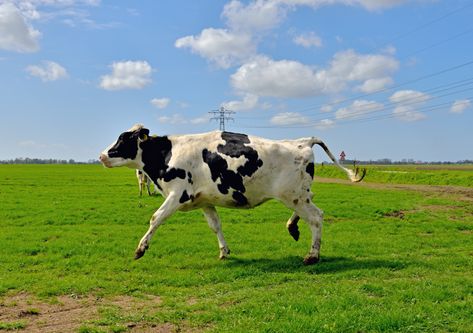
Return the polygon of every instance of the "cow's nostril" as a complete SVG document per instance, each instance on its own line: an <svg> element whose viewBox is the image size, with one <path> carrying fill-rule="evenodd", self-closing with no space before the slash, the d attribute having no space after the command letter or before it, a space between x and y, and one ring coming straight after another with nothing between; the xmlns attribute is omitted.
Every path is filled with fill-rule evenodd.
<svg viewBox="0 0 473 333"><path fill-rule="evenodd" d="M101 161L103 161L107 159L107 156L104 154L100 154L99 159Z"/></svg>

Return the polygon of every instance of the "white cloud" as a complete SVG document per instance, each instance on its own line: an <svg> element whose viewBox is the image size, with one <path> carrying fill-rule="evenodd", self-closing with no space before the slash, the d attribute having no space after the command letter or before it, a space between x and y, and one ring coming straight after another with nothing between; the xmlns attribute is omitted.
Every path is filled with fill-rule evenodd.
<svg viewBox="0 0 473 333"><path fill-rule="evenodd" d="M146 61L125 61L121 62L115 62L110 66L112 69L112 73L101 77L100 87L106 90L138 89L141 89L152 82L151 78L152 68Z"/></svg>
<svg viewBox="0 0 473 333"><path fill-rule="evenodd" d="M323 80L313 69L299 62L287 60L276 61L264 56L259 56L240 67L231 77L231 84L237 91L260 96L280 97L284 98L297 97L305 97L320 94L324 89Z"/></svg>
<svg viewBox="0 0 473 333"><path fill-rule="evenodd" d="M315 126L315 128L322 130L333 128L335 125L335 121L331 119L321 119Z"/></svg>
<svg viewBox="0 0 473 333"><path fill-rule="evenodd" d="M426 103L431 97L430 95L417 91L411 90L402 90L396 92L389 98L391 102L396 104L393 113L395 117L402 121L411 122L418 121L426 118L425 114L417 110L416 109Z"/></svg>
<svg viewBox="0 0 473 333"><path fill-rule="evenodd" d="M179 114L174 114L170 116L164 116L158 117L158 121L163 124L170 124L174 125L179 124L185 124L188 122L186 118Z"/></svg>
<svg viewBox="0 0 473 333"><path fill-rule="evenodd" d="M74 27L81 25L91 29L99 29L112 28L118 26L119 24L115 22L103 23L97 22L92 19L87 7L95 7L99 5L101 1L99 0L7 0L7 2L14 4L27 22L37 20L46 21L57 20L69 26ZM6 2L1 0L0 0L0 2Z"/></svg>
<svg viewBox="0 0 473 333"><path fill-rule="evenodd" d="M396 6L408 1L409 0L279 0L279 2L287 5L296 6L302 6L300 5L310 6L316 8L326 5L331 5L340 4L354 6L361 6L370 11L380 10Z"/></svg>
<svg viewBox="0 0 473 333"><path fill-rule="evenodd" d="M226 108L227 109L234 111L246 111L251 110L257 107L258 105L258 100L259 100L258 96L250 94L245 94L247 95L244 95L242 100L238 101L231 101L222 103L222 106Z"/></svg>
<svg viewBox="0 0 473 333"><path fill-rule="evenodd" d="M375 54L360 55L351 50L336 53L327 68L317 69L299 62L290 60L281 60L277 61L265 56L257 56L240 67L231 77L231 85L240 93L246 93L261 96L284 98L293 98L314 96L339 92L345 89L350 82L360 82L364 85L372 87L373 80L378 80L377 87L383 86L380 82L387 84L389 75L399 68L399 62L390 56Z"/></svg>
<svg viewBox="0 0 473 333"><path fill-rule="evenodd" d="M68 76L66 69L57 63L52 61L43 61L43 64L41 66L35 65L31 65L26 68L26 71L32 76L40 78L43 82L54 81L61 79L67 78Z"/></svg>
<svg viewBox="0 0 473 333"><path fill-rule="evenodd" d="M381 77L383 78L379 78L369 79L362 83L364 84L357 86L356 89L362 92L367 93L371 93L376 92L382 90L393 83L393 79L390 77Z"/></svg>
<svg viewBox="0 0 473 333"><path fill-rule="evenodd" d="M305 124L311 121L308 117L304 116L299 113L295 112L282 112L284 113L279 113L272 117L270 121L272 125L294 125Z"/></svg>
<svg viewBox="0 0 473 333"><path fill-rule="evenodd" d="M153 98L150 102L151 104L157 108L162 109L166 108L169 104L170 103L170 99L168 98Z"/></svg>
<svg viewBox="0 0 473 333"><path fill-rule="evenodd" d="M331 105L323 105L320 109L321 112L326 113L333 111L333 106Z"/></svg>
<svg viewBox="0 0 473 333"><path fill-rule="evenodd" d="M210 115L202 115L202 116L191 119L189 119L180 114L173 114L169 116L164 116L158 117L158 122L159 122L163 124L180 125L184 125L188 124L197 125L208 123L210 119Z"/></svg>
<svg viewBox="0 0 473 333"><path fill-rule="evenodd" d="M313 32L303 34L296 36L293 38L293 42L298 45L302 46L306 48L315 47L322 47L322 39Z"/></svg>
<svg viewBox="0 0 473 333"><path fill-rule="evenodd" d="M396 92L392 95L389 98L391 102L405 105L406 104L412 104L423 103L429 100L432 97L429 95L418 91L410 90L402 90Z"/></svg>
<svg viewBox="0 0 473 333"><path fill-rule="evenodd" d="M300 6L308 6L316 9L322 6L333 5L339 4L353 6L361 6L370 11L386 9L401 4L408 0L257 0L251 1L246 5L238 0L233 0L225 5L222 15L227 25L232 29L236 31L246 31L257 32L268 31L279 25L286 17L288 12Z"/></svg>
<svg viewBox="0 0 473 333"><path fill-rule="evenodd" d="M464 99L460 100L456 100L452 105L449 112L454 113L460 114L463 113L467 108L468 110L471 106L472 105L470 100L468 99Z"/></svg>
<svg viewBox="0 0 473 333"><path fill-rule="evenodd" d="M0 49L24 53L29 53L39 51L39 45L38 40L41 35L39 31L34 29L26 20L17 7L12 2L7 2L3 3L0 3Z"/></svg>
<svg viewBox="0 0 473 333"><path fill-rule="evenodd" d="M401 106L403 105L395 107L395 108L393 112L394 115L400 120L408 122L413 122L421 120L426 118L426 115L420 112L415 110L416 109L411 106Z"/></svg>
<svg viewBox="0 0 473 333"><path fill-rule="evenodd" d="M188 36L180 38L175 42L175 47L180 48L190 48L192 52L197 54L222 68L227 68L233 65L240 63L252 55L256 52L256 46L252 39L251 35L244 33L237 33L229 31L225 29L218 29L209 28L202 30L199 36Z"/></svg>
<svg viewBox="0 0 473 333"><path fill-rule="evenodd" d="M232 30L237 31L253 32L270 30L276 26L284 20L286 16L286 9L282 7L282 2L278 1L258 0L252 1L246 6L237 0L233 0L225 5L222 15L228 25Z"/></svg>
<svg viewBox="0 0 473 333"><path fill-rule="evenodd" d="M408 1L409 0L357 0L353 1L345 0L343 2L347 3L350 2L358 3L362 6L369 10L378 10L393 7L399 5Z"/></svg>
<svg viewBox="0 0 473 333"><path fill-rule="evenodd" d="M391 74L399 69L399 62L391 56L382 54L358 54L352 49L340 52L335 54L331 63L330 74L333 75L346 76L347 80L352 81L364 81L368 80L386 78L388 74Z"/></svg>
<svg viewBox="0 0 473 333"><path fill-rule="evenodd" d="M335 118L339 120L354 119L362 117L366 115L383 109L384 105L380 103L374 101L360 100L355 100L351 105L338 109L335 113Z"/></svg>

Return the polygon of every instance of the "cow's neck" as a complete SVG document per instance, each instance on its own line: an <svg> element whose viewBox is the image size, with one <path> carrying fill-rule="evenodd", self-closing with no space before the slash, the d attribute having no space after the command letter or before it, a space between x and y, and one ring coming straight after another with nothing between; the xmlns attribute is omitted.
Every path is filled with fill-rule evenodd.
<svg viewBox="0 0 473 333"><path fill-rule="evenodd" d="M171 158L172 154L172 144L167 136L156 136L154 137L149 137L147 140L140 143L140 147L142 150L142 155L143 169L152 180L156 183L158 179L163 178L165 173L169 166L168 164Z"/></svg>

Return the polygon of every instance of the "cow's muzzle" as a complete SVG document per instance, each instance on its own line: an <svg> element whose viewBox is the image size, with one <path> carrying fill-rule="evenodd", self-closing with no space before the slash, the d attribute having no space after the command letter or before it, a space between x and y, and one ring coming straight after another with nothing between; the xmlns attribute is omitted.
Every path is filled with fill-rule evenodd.
<svg viewBox="0 0 473 333"><path fill-rule="evenodd" d="M102 153L101 155L100 153L99 159L104 166L108 168L111 168L112 166L110 161L109 160L108 156Z"/></svg>

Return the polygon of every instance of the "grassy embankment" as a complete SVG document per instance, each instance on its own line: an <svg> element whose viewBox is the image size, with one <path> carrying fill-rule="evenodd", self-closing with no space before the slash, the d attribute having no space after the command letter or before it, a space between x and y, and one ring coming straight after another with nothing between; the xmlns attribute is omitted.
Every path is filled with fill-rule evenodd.
<svg viewBox="0 0 473 333"><path fill-rule="evenodd" d="M367 175L364 182L403 184L442 185L447 185L473 187L473 165L368 165L366 166L362 165L358 168L367 168ZM316 164L316 176L322 177L346 179L346 174L333 165L324 165ZM353 168L349 165L346 165L347 168Z"/></svg>

